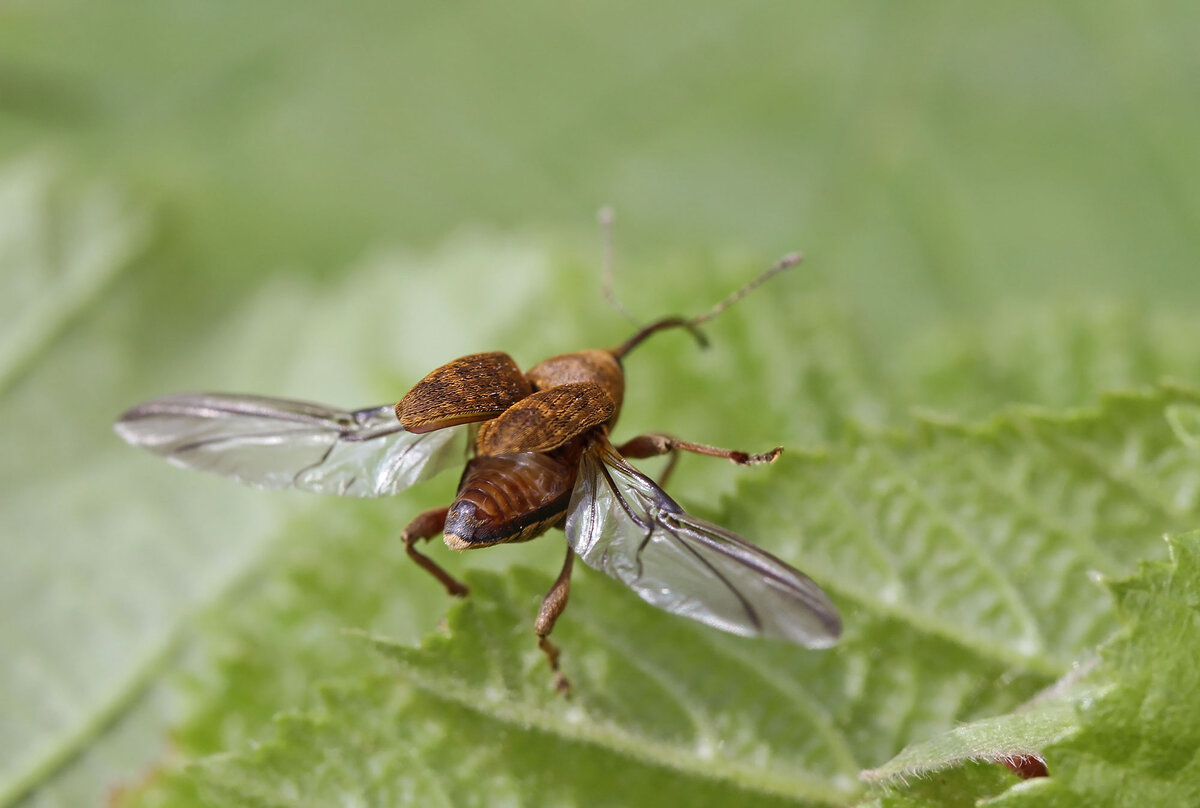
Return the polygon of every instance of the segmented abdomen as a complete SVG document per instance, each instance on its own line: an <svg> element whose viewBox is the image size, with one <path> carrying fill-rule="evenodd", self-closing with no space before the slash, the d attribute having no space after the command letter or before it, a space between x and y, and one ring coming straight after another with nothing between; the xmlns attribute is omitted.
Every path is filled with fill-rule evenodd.
<svg viewBox="0 0 1200 808"><path fill-rule="evenodd" d="M567 506L577 472L577 463L566 464L541 453L524 453L512 455L473 458L467 465L455 500L448 512L444 530L446 544L455 549L466 549L504 542L524 541L536 537L559 521Z"/></svg>

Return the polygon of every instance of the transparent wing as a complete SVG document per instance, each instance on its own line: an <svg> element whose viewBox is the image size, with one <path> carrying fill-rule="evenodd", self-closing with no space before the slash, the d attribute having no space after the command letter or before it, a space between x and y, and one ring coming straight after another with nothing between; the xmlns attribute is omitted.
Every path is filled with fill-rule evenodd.
<svg viewBox="0 0 1200 808"><path fill-rule="evenodd" d="M814 648L829 647L841 634L840 618L830 599L811 579L780 560L722 528L684 512L664 491L624 460L604 438L595 438L584 453L565 526L568 542L585 563L626 584L648 602L660 608L739 635L772 637Z"/></svg>
<svg viewBox="0 0 1200 808"><path fill-rule="evenodd" d="M214 394L179 394L151 400L128 410L115 424L116 433L129 443L163 456L176 465L215 473L262 488L289 488L354 497L378 497L396 493L465 458L470 428L461 426L420 434L408 432L400 425L392 405L349 412L310 403L255 396Z"/></svg>

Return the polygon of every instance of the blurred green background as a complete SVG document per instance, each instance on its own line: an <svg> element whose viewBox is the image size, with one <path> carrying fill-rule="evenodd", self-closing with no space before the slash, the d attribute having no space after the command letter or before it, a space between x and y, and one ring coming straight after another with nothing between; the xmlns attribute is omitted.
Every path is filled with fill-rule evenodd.
<svg viewBox="0 0 1200 808"><path fill-rule="evenodd" d="M915 405L975 418L1011 402L1088 405L1100 391L1197 370L1192 311L1200 300L1200 54L1195 3L1061 4L504 3L42 2L0 6L0 551L1 555L0 800L62 805L140 770L161 748L164 707L151 705L165 663L198 612L218 607L230 584L252 573L294 509L314 506L171 472L117 444L108 427L124 406L171 389L240 389L364 406L395 398L428 369L462 352L505 348L526 365L551 353L620 340L629 328L599 297L598 206L617 209L618 292L640 318L701 309L789 250L805 251L807 264L713 326L714 350L700 357L681 340L650 346L631 369L630 430L665 428L708 442L818 446L852 421L890 425ZM695 498L733 485L723 470L682 469ZM416 499L388 505L385 531L397 531ZM436 621L445 604L421 603L412 637Z"/></svg>

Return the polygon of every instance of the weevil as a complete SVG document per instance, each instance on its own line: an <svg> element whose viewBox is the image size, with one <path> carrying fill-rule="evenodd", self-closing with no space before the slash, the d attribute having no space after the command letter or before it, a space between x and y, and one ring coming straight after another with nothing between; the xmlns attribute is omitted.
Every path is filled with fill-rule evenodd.
<svg viewBox="0 0 1200 808"><path fill-rule="evenodd" d="M161 455L175 465L209 471L262 488L294 488L355 498L391 495L466 459L453 503L418 514L401 533L408 555L455 596L465 596L469 589L416 546L440 534L449 548L465 550L528 540L562 527L567 539L565 562L536 615L534 631L560 691L570 687L559 667L559 650L548 638L567 603L574 557L618 580L654 606L738 635L773 637L811 648L829 647L841 634L840 617L827 595L806 575L728 530L687 513L662 488L681 451L723 458L747 466L774 462L782 449L756 454L704 445L658 433L640 435L615 445L609 440L625 398L624 359L649 336L673 328L687 329L704 345L700 326L774 274L800 260L792 254L704 314L689 318L667 317L645 325L615 348L582 350L545 359L523 372L505 352L480 353L456 359L430 372L396 404L349 411L304 402L258 396L202 393L170 395L137 405L121 415L114 428L125 441ZM627 461L661 455L671 456L658 484Z"/></svg>

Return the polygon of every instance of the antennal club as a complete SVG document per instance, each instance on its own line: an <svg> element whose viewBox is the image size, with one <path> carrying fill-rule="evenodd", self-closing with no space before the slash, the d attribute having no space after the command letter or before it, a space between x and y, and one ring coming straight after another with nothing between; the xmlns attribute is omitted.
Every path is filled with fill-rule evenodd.
<svg viewBox="0 0 1200 808"><path fill-rule="evenodd" d="M700 325L713 319L761 285L777 274L803 261L803 255L797 252L788 254L748 283L712 307L709 311L691 318L675 316L661 319L642 328L626 341L611 351L617 359L621 359L651 335L660 331L677 327L687 328L702 348L707 347L707 339L699 329Z"/></svg>

